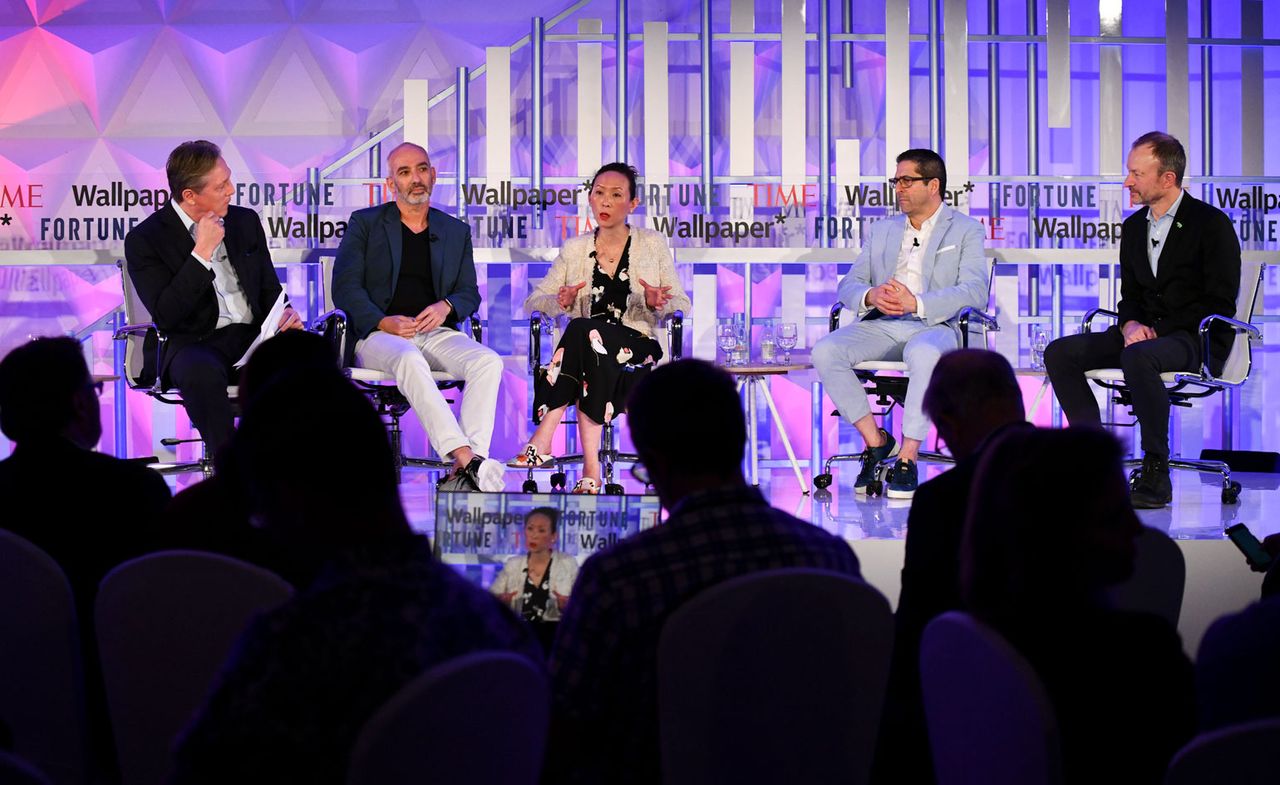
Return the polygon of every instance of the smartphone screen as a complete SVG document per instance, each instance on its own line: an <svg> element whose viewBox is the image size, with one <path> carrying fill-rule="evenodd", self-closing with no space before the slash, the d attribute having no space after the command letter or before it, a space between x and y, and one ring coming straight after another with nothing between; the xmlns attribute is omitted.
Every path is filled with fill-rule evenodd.
<svg viewBox="0 0 1280 785"><path fill-rule="evenodd" d="M1228 537L1253 565L1261 569L1267 568L1272 560L1270 555L1263 549L1260 542L1244 523L1238 523L1226 529L1225 533Z"/></svg>

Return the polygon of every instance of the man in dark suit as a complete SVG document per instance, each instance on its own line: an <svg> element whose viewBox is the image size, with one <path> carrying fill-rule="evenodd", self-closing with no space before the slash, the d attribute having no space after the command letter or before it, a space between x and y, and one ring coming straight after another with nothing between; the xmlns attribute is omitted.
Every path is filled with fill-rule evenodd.
<svg viewBox="0 0 1280 785"><path fill-rule="evenodd" d="M229 204L234 190L229 169L217 144L201 140L185 142L172 151L165 166L172 200L130 231L125 240L125 253L130 280L160 332L168 337L158 367L146 370L160 374L165 386L175 385L182 394L184 407L212 454L229 439L235 422L227 391L234 366L254 340L282 290L274 270L261 221L254 211ZM301 328L301 321L292 308L286 308L277 325L281 329ZM152 363L155 336L148 336L147 363Z"/></svg>
<svg viewBox="0 0 1280 785"><path fill-rule="evenodd" d="M388 157L387 191L395 194L395 201L353 212L337 254L332 285L334 304L346 313L349 327L345 363L390 373L416 413L438 455L451 457L461 487L486 491L502 491L504 465L488 457L503 363L496 353L456 329L458 322L476 312L480 303L468 225L429 205L436 174L425 148L406 142L393 149ZM431 376L432 369L444 371L466 382L459 419L455 417Z"/></svg>
<svg viewBox="0 0 1280 785"><path fill-rule="evenodd" d="M1234 315L1241 271L1240 246L1231 221L1223 212L1190 196L1181 187L1187 157L1180 141L1167 134L1152 131L1135 141L1128 156L1126 185L1134 203L1145 206L1124 221L1120 248L1121 288L1118 324L1101 333L1085 333L1056 339L1045 350L1045 366L1060 403L1071 424L1101 426L1100 411L1084 372L1094 368L1121 367L1132 396L1132 407L1139 424L1144 458L1141 476L1130 496L1136 508L1161 508L1172 501L1168 438L1169 401L1160 373L1197 370L1202 363L1198 324L1210 314ZM1217 325L1211 334L1211 364L1220 367L1229 352L1233 333L1226 325Z"/></svg>
<svg viewBox="0 0 1280 785"><path fill-rule="evenodd" d="M1033 427L1026 422L1022 393L1011 365L998 353L976 349L962 349L943 355L935 367L921 405L957 461L955 467L922 484L915 493L908 520L900 593L895 616L894 652L875 768L875 782L930 782L933 775L923 711L918 663L921 638L927 624L942 613L961 608L959 569L960 549L971 484L986 448L1008 429Z"/></svg>

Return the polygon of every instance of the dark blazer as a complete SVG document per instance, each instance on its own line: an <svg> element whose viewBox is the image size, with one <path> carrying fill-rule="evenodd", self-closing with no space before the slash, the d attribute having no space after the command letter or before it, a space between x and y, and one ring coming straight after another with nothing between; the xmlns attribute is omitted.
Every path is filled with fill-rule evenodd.
<svg viewBox="0 0 1280 785"><path fill-rule="evenodd" d="M128 271L134 287L158 328L169 337L161 361L161 370L167 370L169 362L179 349L206 337L215 330L218 314L213 272L207 269L191 255L196 243L177 214L175 205L169 204L153 213L127 234L125 241L125 254ZM253 210L231 205L224 220L225 244L228 256L249 302L255 327L259 326L273 305L282 288L272 265L270 253L259 216ZM146 359L149 368L154 350L154 336L148 336Z"/></svg>
<svg viewBox="0 0 1280 785"><path fill-rule="evenodd" d="M348 329L344 362L349 365L354 361L355 343L373 333L386 315L385 309L392 301L402 262L402 234L400 212L395 201L356 211L351 216L337 253L332 284L334 306L346 312ZM437 294L451 303L454 309L448 324L452 325L476 313L481 300L477 284L470 232L468 224L430 207L428 218L433 283Z"/></svg>
<svg viewBox="0 0 1280 785"><path fill-rule="evenodd" d="M1241 272L1240 244L1231 221L1222 211L1185 193L1165 239L1158 265L1158 276L1153 276L1147 254L1147 220L1149 208L1144 207L1125 220L1122 230L1120 254L1121 270L1121 300L1118 306L1120 325L1132 319L1149 326L1161 337L1180 330L1191 334L1199 347L1198 329L1201 320L1213 313L1234 317ZM1214 359L1224 362L1233 340L1233 331L1224 325L1217 325L1211 333Z"/></svg>

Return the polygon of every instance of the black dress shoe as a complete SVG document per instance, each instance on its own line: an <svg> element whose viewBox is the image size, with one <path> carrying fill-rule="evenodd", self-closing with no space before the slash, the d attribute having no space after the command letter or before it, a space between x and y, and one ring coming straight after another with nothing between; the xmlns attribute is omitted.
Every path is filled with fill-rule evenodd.
<svg viewBox="0 0 1280 785"><path fill-rule="evenodd" d="M1161 509L1172 502L1172 489L1168 459L1147 454L1143 459L1143 465L1138 479L1130 494L1131 504L1136 509Z"/></svg>

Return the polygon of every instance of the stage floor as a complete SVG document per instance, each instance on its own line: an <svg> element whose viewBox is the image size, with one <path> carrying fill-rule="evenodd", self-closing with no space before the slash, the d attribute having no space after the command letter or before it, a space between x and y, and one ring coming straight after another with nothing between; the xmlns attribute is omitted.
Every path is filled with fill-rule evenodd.
<svg viewBox="0 0 1280 785"><path fill-rule="evenodd" d="M1243 522L1260 538L1280 531L1280 475L1236 473L1232 476L1244 487L1237 504L1222 504L1220 477L1176 470L1173 475L1174 503L1163 509L1137 511L1143 523L1180 540L1224 540L1223 530L1230 525ZM855 496L852 485L857 469L856 463L837 464L830 501L815 501L810 494L803 493L791 469L761 469L761 490L773 505L853 542L867 539L904 540L911 501ZM405 470L400 492L414 529L431 534L434 518L434 473L417 470ZM628 493L640 493L643 489L631 479L625 466L618 472ZM525 473L512 470L507 475L509 492L519 491ZM923 480L937 475L948 467L940 464L922 464ZM535 472L541 491L549 490L549 472Z"/></svg>

